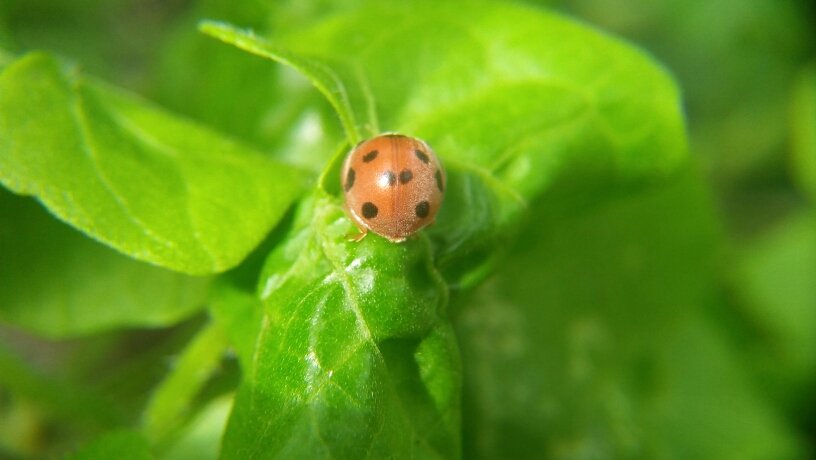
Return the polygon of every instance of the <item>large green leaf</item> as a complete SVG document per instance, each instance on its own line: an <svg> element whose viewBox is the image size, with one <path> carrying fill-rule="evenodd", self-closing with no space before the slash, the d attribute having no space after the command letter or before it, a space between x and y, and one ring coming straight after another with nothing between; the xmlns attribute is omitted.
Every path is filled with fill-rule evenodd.
<svg viewBox="0 0 816 460"><path fill-rule="evenodd" d="M286 244L271 252L259 288L264 310L258 339L240 388L224 441L223 454L225 458L307 457L312 458L381 458L395 455L456 457L458 452L458 423L459 379L458 354L452 331L445 318L446 288L431 264L428 241L424 239L397 246L381 238L367 238L357 245L346 241L344 236L354 230L336 199L320 191L302 205Z"/></svg>
<svg viewBox="0 0 816 460"><path fill-rule="evenodd" d="M399 4L373 5L271 43L233 26L211 22L204 23L201 30L224 41L303 71L339 110L344 126L351 120L372 120L360 128L364 132L374 126L415 134L429 141L446 162L452 176L450 194L460 203L446 205L439 216L440 225L430 231L442 252L441 267L452 285L468 285L479 279L473 272L486 273L485 265L525 200L541 194L556 178L574 170L593 181L612 181L664 172L676 166L685 156L683 125L674 84L658 67L638 53L614 41L559 18L520 8L485 2L466 14L452 6L420 2L407 6ZM389 29L364 26L373 20L393 25ZM347 71L325 72L338 62ZM473 38L490 29L490 40ZM518 45L527 36L539 38ZM345 80L349 68L358 70ZM357 137L347 129L351 142ZM582 60L571 59L581 52ZM402 35L415 37L407 42Z"/></svg>
<svg viewBox="0 0 816 460"><path fill-rule="evenodd" d="M688 172L667 183L642 190L618 190L616 194L597 195L590 206L579 206L588 192L583 186L562 196L561 202L540 201L532 208L531 225L522 230L511 260L459 316L457 324L465 371L464 452L468 458L694 458L699 459L794 458L799 449L790 429L761 395L722 332L706 314L712 294L718 234L711 203L698 178Z"/></svg>
<svg viewBox="0 0 816 460"><path fill-rule="evenodd" d="M387 2L375 4L269 43L251 33L218 23L204 23L202 31L257 54L286 63L293 52L309 56L308 65L294 64L322 90L337 108L344 124L353 119L367 127L401 131L427 139L445 160L461 162L488 170L526 194L534 194L553 179L566 162L591 161L626 176L672 169L685 155L685 141L677 91L671 79L646 56L614 40L553 15L501 3L476 2L464 10L454 3L422 2ZM337 83L344 73L314 74L313 67L323 70L336 63L357 69L356 74ZM370 27L371 20L390 27Z"/></svg>
<svg viewBox="0 0 816 460"><path fill-rule="evenodd" d="M279 162L275 162L193 124L175 118L127 94L81 77L73 70L66 70L48 56L34 53L5 68L0 77L0 182L16 193L35 195L57 217L132 257L189 273L208 273L222 271L239 263L260 241L299 194L302 178L297 171Z"/></svg>
<svg viewBox="0 0 816 460"><path fill-rule="evenodd" d="M12 324L51 338L76 337L115 328L168 326L204 307L210 278L183 275L133 260L89 239L54 219L30 198L17 197L0 188L0 322Z"/></svg>
<svg viewBox="0 0 816 460"><path fill-rule="evenodd" d="M716 187L731 191L747 185L753 189L758 175L764 181L774 176L783 166L791 82L807 59L812 59L813 27L811 2L800 0L781 2L770 0L722 0L715 2L704 0L655 0L646 7L638 0L523 0L532 3L552 5L616 35L624 37L648 49L670 68L682 87L692 144L705 163ZM702 76L699 69L717 69ZM740 196L725 196L729 201Z"/></svg>
<svg viewBox="0 0 816 460"><path fill-rule="evenodd" d="M445 161L449 176L446 203L428 234L396 246L373 234L355 246L344 239L354 229L341 211L337 180L340 155L329 164L314 197L303 203L287 243L272 253L258 289L265 308L257 342L238 344L246 372L225 437L223 455L228 458L305 456L309 457L458 456L458 361L445 311L446 293L433 265L452 288L470 287L491 271L498 247L521 215L526 202L545 193L555 180L586 180L597 194L608 184L665 175L686 157L682 118L674 84L651 60L615 41L563 19L534 10L479 1L465 9L453 4L384 2L371 5L271 41L223 23L206 22L201 30L226 42L302 71L333 104L352 144L364 132L398 130L427 139ZM233 296L243 311L257 311L248 298ZM232 319L242 332L254 329Z"/></svg>

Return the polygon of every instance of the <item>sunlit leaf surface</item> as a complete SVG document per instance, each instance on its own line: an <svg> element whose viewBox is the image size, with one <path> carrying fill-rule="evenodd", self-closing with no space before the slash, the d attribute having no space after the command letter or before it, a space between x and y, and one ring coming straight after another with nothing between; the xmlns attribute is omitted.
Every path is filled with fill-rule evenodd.
<svg viewBox="0 0 816 460"><path fill-rule="evenodd" d="M36 196L54 215L93 237L133 257L176 270L196 274L218 272L236 265L257 245L298 195L302 179L296 170L222 138L208 130L169 115L128 94L88 80L43 54L32 54L5 68L0 78L0 182L16 193Z"/></svg>

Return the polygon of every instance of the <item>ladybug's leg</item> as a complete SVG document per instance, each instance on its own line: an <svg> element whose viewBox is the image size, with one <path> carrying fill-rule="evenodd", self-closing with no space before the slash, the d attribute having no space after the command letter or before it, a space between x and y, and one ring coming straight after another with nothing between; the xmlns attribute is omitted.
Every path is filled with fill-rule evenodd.
<svg viewBox="0 0 816 460"><path fill-rule="evenodd" d="M347 240L351 242L356 242L354 243L361 241L368 233L368 229L359 229L360 231L361 232L356 235L347 235Z"/></svg>

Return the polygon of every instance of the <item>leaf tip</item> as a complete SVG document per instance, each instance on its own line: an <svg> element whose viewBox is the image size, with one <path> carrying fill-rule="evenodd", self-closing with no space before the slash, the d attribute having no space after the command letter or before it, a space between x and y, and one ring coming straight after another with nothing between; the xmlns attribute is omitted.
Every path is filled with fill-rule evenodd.
<svg viewBox="0 0 816 460"><path fill-rule="evenodd" d="M224 21L209 19L204 19L198 22L198 27L199 32L227 43L234 43L234 36L246 36L255 37L254 31L250 29L242 29L234 25Z"/></svg>
<svg viewBox="0 0 816 460"><path fill-rule="evenodd" d="M202 19L197 23L197 28L200 32L205 34L212 35L223 29L229 25L221 21L210 19Z"/></svg>
<svg viewBox="0 0 816 460"><path fill-rule="evenodd" d="M199 32L229 43L235 44L236 37L247 38L255 40L261 40L261 37L257 35L252 28L242 28L225 21L210 19L202 19L197 26Z"/></svg>

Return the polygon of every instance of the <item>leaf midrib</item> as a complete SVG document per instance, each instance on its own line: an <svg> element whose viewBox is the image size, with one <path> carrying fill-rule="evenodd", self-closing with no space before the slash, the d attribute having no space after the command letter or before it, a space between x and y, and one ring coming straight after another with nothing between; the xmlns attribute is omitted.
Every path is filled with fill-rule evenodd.
<svg viewBox="0 0 816 460"><path fill-rule="evenodd" d="M364 347L368 346L384 370L384 374L393 389L394 383L385 361L362 312L357 294L347 272L329 246L329 242L321 231L322 225L331 209L331 205L318 199L314 205L318 209L311 218L309 231L314 232L313 236L322 255L330 264L332 271L328 276L334 276L344 291L345 297L361 334L362 341L348 352L332 366L332 370L341 370L351 358ZM331 455L331 451L325 441L319 435L320 431L316 424L315 414L312 408L312 404L328 386L334 386L357 407L364 407L359 400L348 393L345 389L328 377L317 387L312 390L308 398L300 402L309 413L310 421L322 444ZM419 440L430 452L437 453L424 437L420 436L410 418L402 400L398 394L394 393L393 398L399 408L404 426L409 427L413 439ZM265 314L261 332L258 336L258 343L262 343L272 326L268 315ZM257 382L257 373L262 348L256 345L256 352L253 358L253 379ZM377 433L373 433L367 451L366 458L374 445ZM308 348L310 353L316 352L310 337ZM307 295L301 298L296 309L311 296ZM388 421L383 421L377 431L382 431ZM442 276L437 273L434 280L440 282ZM254 390L249 403L254 406ZM429 251L431 246L425 241ZM320 367L325 373L325 369L321 364ZM280 349L275 353L281 353Z"/></svg>

